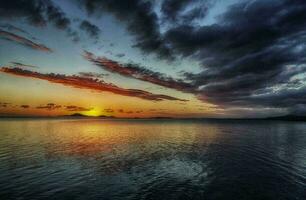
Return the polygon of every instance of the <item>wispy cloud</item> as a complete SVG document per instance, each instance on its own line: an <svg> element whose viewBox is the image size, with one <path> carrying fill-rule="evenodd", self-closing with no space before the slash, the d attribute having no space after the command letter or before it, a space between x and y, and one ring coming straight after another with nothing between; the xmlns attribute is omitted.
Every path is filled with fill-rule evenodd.
<svg viewBox="0 0 306 200"><path fill-rule="evenodd" d="M16 34L2 30L0 28L0 37L4 38L6 39L31 48L37 50L47 52L52 52L52 50L44 45L43 44L39 44L32 41L26 38Z"/></svg>
<svg viewBox="0 0 306 200"><path fill-rule="evenodd" d="M17 107L24 109L34 108L37 109L51 111L58 110L60 109L65 110L69 112L78 112L89 111L93 109L94 108L88 107L90 108L74 105L62 105L55 103L51 103L51 102L46 104L36 105L21 104L21 105L9 103L4 103L0 102L0 109L1 107L6 108L19 108Z"/></svg>
<svg viewBox="0 0 306 200"><path fill-rule="evenodd" d="M58 105L54 103L49 103L45 105L36 106L38 107L35 108L39 109L54 110L59 109L63 106L59 105Z"/></svg>
<svg viewBox="0 0 306 200"><path fill-rule="evenodd" d="M30 108L30 106L28 105L20 105L20 107L26 109Z"/></svg>
<svg viewBox="0 0 306 200"><path fill-rule="evenodd" d="M100 73L90 72L79 72L78 74L83 77L92 78L103 78L109 76L109 74Z"/></svg>
<svg viewBox="0 0 306 200"><path fill-rule="evenodd" d="M103 110L107 113L113 113L114 111L114 110L110 108L106 108Z"/></svg>
<svg viewBox="0 0 306 200"><path fill-rule="evenodd" d="M89 111L93 109L94 108L89 108L73 105L61 105L53 103L48 103L45 105L41 105L36 107L36 109L43 109L51 111L53 110L62 109L67 110L65 111L76 112ZM30 107L27 105L22 105L21 107L26 108Z"/></svg>
<svg viewBox="0 0 306 200"><path fill-rule="evenodd" d="M9 104L10 106L10 103L4 102L0 102L0 108L3 107L1 108L6 108Z"/></svg>
<svg viewBox="0 0 306 200"><path fill-rule="evenodd" d="M85 31L89 36L97 40L99 37L99 35L101 32L100 28L90 22L86 20L83 20L80 24L80 29Z"/></svg>
<svg viewBox="0 0 306 200"><path fill-rule="evenodd" d="M142 110L136 110L134 111L130 110L119 109L117 110L119 113L132 114L137 113L141 113L144 111Z"/></svg>
<svg viewBox="0 0 306 200"><path fill-rule="evenodd" d="M12 62L10 63L17 67L26 67L35 68L39 68L37 66L31 65L26 64L18 62Z"/></svg>
<svg viewBox="0 0 306 200"><path fill-rule="evenodd" d="M158 85L173 89L180 91L189 92L193 92L195 89L192 85L188 83L183 81L184 80L175 79L164 74L147 69L146 68L136 64L125 64L125 65L105 57L100 57L96 56L92 53L87 51L85 51L83 55L84 58L96 65L108 71L132 78L148 82Z"/></svg>
<svg viewBox="0 0 306 200"><path fill-rule="evenodd" d="M18 76L33 78L44 80L48 81L52 83L56 83L77 88L84 89L88 89L96 91L104 92L110 92L116 94L125 96L136 97L147 100L158 101L166 100L187 101L185 100L166 95L158 94L154 94L143 90L133 89L127 89L119 87L113 84L108 83L90 78L82 77L75 75L71 76L60 74L53 74L55 73L45 74L41 73L17 68L2 67L0 70L1 72Z"/></svg>
<svg viewBox="0 0 306 200"><path fill-rule="evenodd" d="M85 111L89 111L93 109L94 108L88 108L72 105L68 105L70 106L65 106L65 108L67 111L80 112Z"/></svg>
<svg viewBox="0 0 306 200"><path fill-rule="evenodd" d="M7 24L1 24L0 27L3 28L4 28L10 31L23 33L28 34L28 32L20 28L10 24L6 23Z"/></svg>

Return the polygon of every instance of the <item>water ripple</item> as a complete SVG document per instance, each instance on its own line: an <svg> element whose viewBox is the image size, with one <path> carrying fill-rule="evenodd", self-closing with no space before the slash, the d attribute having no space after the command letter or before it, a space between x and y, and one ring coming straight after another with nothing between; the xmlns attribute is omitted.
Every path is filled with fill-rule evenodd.
<svg viewBox="0 0 306 200"><path fill-rule="evenodd" d="M210 199L304 199L306 195L306 125L302 123L273 122L265 123L238 121L232 123L215 121L167 121L91 120L5 120L0 122L0 199L112 199Z"/></svg>

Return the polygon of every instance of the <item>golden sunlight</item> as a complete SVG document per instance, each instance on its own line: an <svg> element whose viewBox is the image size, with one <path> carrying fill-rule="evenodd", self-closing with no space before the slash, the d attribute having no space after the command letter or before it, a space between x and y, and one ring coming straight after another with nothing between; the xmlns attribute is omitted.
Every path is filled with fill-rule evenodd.
<svg viewBox="0 0 306 200"><path fill-rule="evenodd" d="M88 111L83 112L83 114L90 116L97 116L101 115L101 114L100 110L98 110L95 108L92 109Z"/></svg>

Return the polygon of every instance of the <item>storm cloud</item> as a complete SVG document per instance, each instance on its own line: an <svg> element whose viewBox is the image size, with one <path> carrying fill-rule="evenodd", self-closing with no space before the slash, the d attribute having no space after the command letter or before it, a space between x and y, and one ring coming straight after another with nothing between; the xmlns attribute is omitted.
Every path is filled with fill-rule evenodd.
<svg viewBox="0 0 306 200"><path fill-rule="evenodd" d="M154 9L157 5L149 1L138 1L134 0L121 2L101 0L93 1L85 1L85 5L89 13L108 11L116 17L127 24L127 30L135 36L136 46L146 53L154 53L165 59L182 58L190 58L200 62L203 71L199 73L185 73L185 81L193 85L191 91L201 100L210 102L225 107L235 106L246 107L281 107L291 109L292 105L306 105L304 100L305 94L305 80L300 76L305 76L306 70L306 2L297 0L270 0L238 1L230 6L222 13L215 17L215 20L209 23L188 23L185 19L188 12L192 20L199 18L203 20L213 6L209 1L182 1L163 0L161 4L161 16L157 15ZM105 59L103 64L96 63L111 71L133 77L134 73L138 74L141 70L140 66L130 68L138 72L126 72L124 68L116 62ZM170 20L174 22L161 31L161 24L168 24ZM201 5L201 12L196 10L196 5ZM118 66L115 70L113 66Z"/></svg>
<svg viewBox="0 0 306 200"><path fill-rule="evenodd" d="M301 101L301 97L305 96L304 83L300 82L290 89L287 87L293 82L297 83L298 76L306 72L305 64L306 58L305 54L306 46L306 2L298 1L253 1L251 2L245 2L233 5L220 17L216 24L198 27L194 27L186 25L177 27L168 31L166 37L178 54L182 56L190 56L202 62L203 72L198 74L186 73L185 75L186 79L191 81L200 91L199 98L204 100L223 105L258 106L275 107L276 103L285 107L294 104L305 104L305 101ZM277 103L281 96L283 103ZM291 98L295 96L298 98Z"/></svg>

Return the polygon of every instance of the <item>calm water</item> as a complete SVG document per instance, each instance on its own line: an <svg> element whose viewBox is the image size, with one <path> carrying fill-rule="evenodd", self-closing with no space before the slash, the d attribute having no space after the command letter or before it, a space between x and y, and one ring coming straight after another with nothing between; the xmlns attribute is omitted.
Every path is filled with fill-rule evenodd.
<svg viewBox="0 0 306 200"><path fill-rule="evenodd" d="M271 199L275 200L290 199L306 199L306 123L298 122L261 122L233 121L229 122L207 121L183 121L157 120L153 121L139 120L134 121L124 120L119 121L95 120L0 120L0 200L21 199L29 200L42 199L99 199L103 200L130 199L168 199L233 199L237 200L244 199Z"/></svg>

